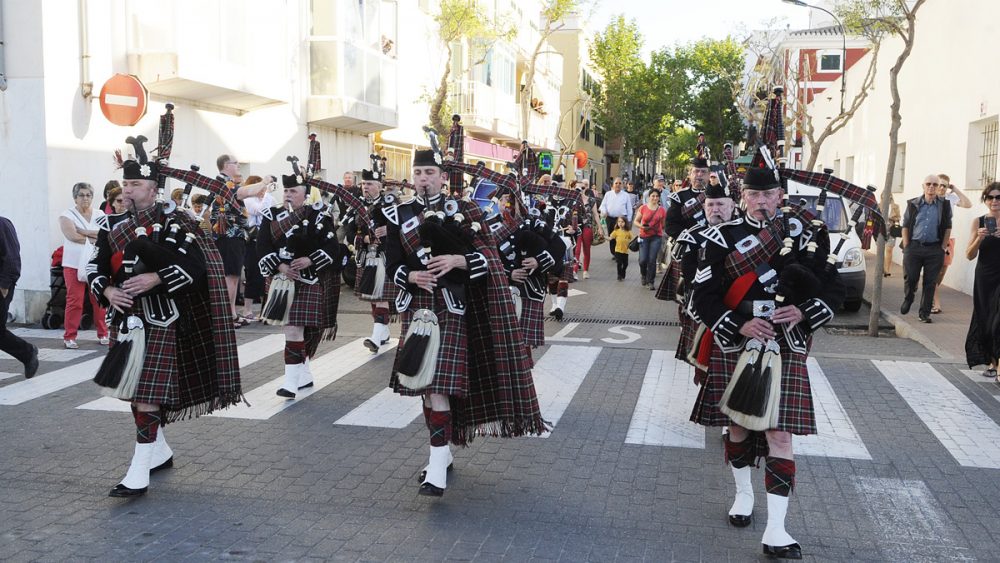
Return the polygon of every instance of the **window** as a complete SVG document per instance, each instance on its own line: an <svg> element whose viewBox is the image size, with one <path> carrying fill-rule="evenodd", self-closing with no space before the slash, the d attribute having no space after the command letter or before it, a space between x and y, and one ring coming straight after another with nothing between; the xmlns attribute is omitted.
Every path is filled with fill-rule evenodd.
<svg viewBox="0 0 1000 563"><path fill-rule="evenodd" d="M982 186L985 186L996 179L998 148L998 121L994 119L988 122L983 129L982 136L982 151L979 180Z"/></svg>
<svg viewBox="0 0 1000 563"><path fill-rule="evenodd" d="M839 159L835 159L833 167L833 175L839 177L841 177L841 160Z"/></svg>
<svg viewBox="0 0 1000 563"><path fill-rule="evenodd" d="M840 72L842 69L841 61L842 57L842 51L836 50L838 51L818 51L817 53L818 65L817 63L818 72Z"/></svg>
<svg viewBox="0 0 1000 563"><path fill-rule="evenodd" d="M901 143L897 145L897 151L895 164L893 172L892 187L892 193L902 193L904 190L905 174L906 152L906 143Z"/></svg>
<svg viewBox="0 0 1000 563"><path fill-rule="evenodd" d="M855 160L854 156L850 156L846 158L845 167L842 178L849 182L853 182L854 178L854 172Z"/></svg>

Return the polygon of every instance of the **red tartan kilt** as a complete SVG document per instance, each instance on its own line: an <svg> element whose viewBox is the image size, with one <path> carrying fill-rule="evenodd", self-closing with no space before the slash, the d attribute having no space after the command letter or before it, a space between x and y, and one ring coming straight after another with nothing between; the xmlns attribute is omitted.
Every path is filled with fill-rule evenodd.
<svg viewBox="0 0 1000 563"><path fill-rule="evenodd" d="M544 301L536 301L526 297L522 297L522 313L520 321L520 325L526 346L534 347L543 346L545 341L544 326Z"/></svg>
<svg viewBox="0 0 1000 563"><path fill-rule="evenodd" d="M673 301L677 300L677 289L679 286L681 278L681 272L680 263L676 260L671 260L666 273L663 277L655 293L655 297L660 300Z"/></svg>
<svg viewBox="0 0 1000 563"><path fill-rule="evenodd" d="M807 355L794 353L782 346L782 366L781 399L778 422L775 429L799 435L817 434L815 417L806 363ZM739 359L741 352L723 353L714 344L707 379L701 389L695 403L690 420L706 426L727 426L731 424L730 419L719 410L718 405Z"/></svg>
<svg viewBox="0 0 1000 563"><path fill-rule="evenodd" d="M468 337L465 317L449 312L443 304L443 297L438 293L435 301L438 306L433 309L438 318L440 333L440 345L433 382L424 390L413 390L399 384L396 369L404 344L404 340L414 312L421 308L430 308L431 302L430 296L421 290L415 294L407 310L400 314L402 328L390 381L390 385L396 393L407 396L418 396L428 392L464 398L468 391Z"/></svg>
<svg viewBox="0 0 1000 563"><path fill-rule="evenodd" d="M383 284L383 293L381 298L377 299L372 299L362 296L359 290L361 279L364 269L362 265L356 267L354 293L359 300L367 302L387 302L391 304L395 301L399 291L398 287L393 281L387 269L385 280Z"/></svg>
<svg viewBox="0 0 1000 563"><path fill-rule="evenodd" d="M684 313L681 307L679 307L679 321L681 325L681 329L674 358L690 364L687 357L694 344L694 337L697 329L698 323L694 322L689 316Z"/></svg>
<svg viewBox="0 0 1000 563"><path fill-rule="evenodd" d="M295 296L289 314L288 324L294 326L329 328L336 326L337 320L337 312L339 304L340 280L339 275L335 275L331 269L327 268L320 272L318 281L311 285L299 282L295 282Z"/></svg>

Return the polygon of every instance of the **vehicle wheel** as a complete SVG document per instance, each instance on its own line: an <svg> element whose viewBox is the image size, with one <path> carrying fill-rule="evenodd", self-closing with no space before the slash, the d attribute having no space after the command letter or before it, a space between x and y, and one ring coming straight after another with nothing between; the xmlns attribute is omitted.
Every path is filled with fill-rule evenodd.
<svg viewBox="0 0 1000 563"><path fill-rule="evenodd" d="M862 304L862 300L856 300L854 301L845 301L843 305L844 310L848 312L856 312L860 310Z"/></svg>
<svg viewBox="0 0 1000 563"><path fill-rule="evenodd" d="M41 323L43 327L48 330L53 330L57 329L62 328L63 322L63 317L56 313L44 313Z"/></svg>

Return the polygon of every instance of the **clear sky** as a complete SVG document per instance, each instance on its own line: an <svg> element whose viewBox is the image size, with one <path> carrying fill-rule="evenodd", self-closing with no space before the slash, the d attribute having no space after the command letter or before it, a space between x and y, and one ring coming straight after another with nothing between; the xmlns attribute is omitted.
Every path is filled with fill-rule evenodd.
<svg viewBox="0 0 1000 563"><path fill-rule="evenodd" d="M742 32L767 28L769 20L780 19L780 28L789 25L794 29L808 28L809 15L812 10L783 3L779 0L597 0L597 7L589 23L593 31L601 31L617 14L624 14L627 19L636 19L644 39L644 55L665 46L693 41L704 37L723 38L730 34L741 38ZM819 11L816 16L824 16Z"/></svg>

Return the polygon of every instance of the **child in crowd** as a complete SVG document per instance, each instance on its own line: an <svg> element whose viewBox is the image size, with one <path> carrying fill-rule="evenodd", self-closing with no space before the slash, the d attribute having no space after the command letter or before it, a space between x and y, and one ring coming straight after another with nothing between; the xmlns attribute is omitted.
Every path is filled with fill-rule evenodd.
<svg viewBox="0 0 1000 563"><path fill-rule="evenodd" d="M629 259L629 244L633 237L631 232L624 217L618 217L614 231L608 237L615 241L615 258L617 265L618 281L624 281Z"/></svg>

